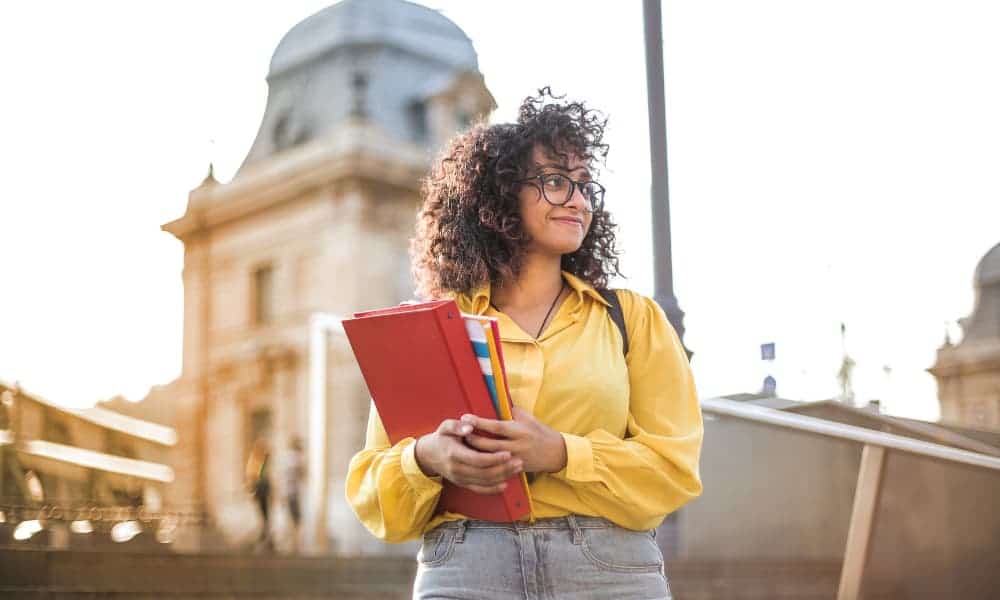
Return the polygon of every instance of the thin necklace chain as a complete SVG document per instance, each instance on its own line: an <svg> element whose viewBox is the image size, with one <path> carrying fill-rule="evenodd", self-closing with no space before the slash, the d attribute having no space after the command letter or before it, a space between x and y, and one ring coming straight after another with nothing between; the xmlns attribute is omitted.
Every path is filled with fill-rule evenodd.
<svg viewBox="0 0 1000 600"><path fill-rule="evenodd" d="M536 340L540 337L550 316L565 288L565 282L563 282L547 312L536 335L534 336ZM490 306L499 312L503 312L499 307L494 304L491 299Z"/></svg>

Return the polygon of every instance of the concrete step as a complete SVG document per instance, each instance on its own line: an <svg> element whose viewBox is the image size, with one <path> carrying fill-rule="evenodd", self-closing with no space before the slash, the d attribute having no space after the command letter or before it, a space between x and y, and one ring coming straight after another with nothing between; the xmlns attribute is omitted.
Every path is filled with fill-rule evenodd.
<svg viewBox="0 0 1000 600"><path fill-rule="evenodd" d="M338 598L368 600L409 599L416 565L413 557L335 557L305 558L261 555L98 552L84 550L0 549L0 598L37 599L61 598L74 599L92 598L113 599L148 598L186 600L198 599L303 600L317 598ZM684 600L826 600L835 597L840 571L839 561L732 561L671 561L666 567L675 596Z"/></svg>

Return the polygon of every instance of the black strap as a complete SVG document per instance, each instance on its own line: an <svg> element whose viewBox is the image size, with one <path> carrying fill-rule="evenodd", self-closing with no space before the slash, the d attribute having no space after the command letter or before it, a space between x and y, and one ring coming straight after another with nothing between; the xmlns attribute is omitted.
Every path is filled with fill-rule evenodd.
<svg viewBox="0 0 1000 600"><path fill-rule="evenodd" d="M598 290L602 298L609 304L608 311L609 315L619 330L623 343L623 356L627 356L629 347L628 337L622 307L617 292L611 289Z"/></svg>

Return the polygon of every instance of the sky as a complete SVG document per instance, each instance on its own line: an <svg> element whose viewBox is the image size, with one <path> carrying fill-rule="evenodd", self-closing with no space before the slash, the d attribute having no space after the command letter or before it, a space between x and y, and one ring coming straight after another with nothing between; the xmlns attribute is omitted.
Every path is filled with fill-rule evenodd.
<svg viewBox="0 0 1000 600"><path fill-rule="evenodd" d="M993 2L853 0L833 2L703 0L663 2L667 132L675 283L699 391L704 397L758 390L765 375L775 375L781 396L807 401L834 397L843 347L857 363L854 385L858 404L878 397L889 413L928 419L938 417L935 382L927 372L947 331L960 340L959 320L973 309L972 275L979 258L1000 240L1000 6ZM221 182L229 181L254 139L266 102L269 55L288 28L331 3L324 1L218 2L45 2L0 4L0 48L5 76L0 102L0 377L70 407L121 394L136 401L151 387L180 375L182 330L181 244L158 227L184 213L188 192L202 180L211 161ZM498 104L493 121L511 121L521 99L545 85L606 112L611 151L600 179L608 189L606 203L619 223L625 286L653 295L648 134L641 2L426 0L466 31L478 52L481 71ZM761 362L759 345L775 342L776 361Z"/></svg>

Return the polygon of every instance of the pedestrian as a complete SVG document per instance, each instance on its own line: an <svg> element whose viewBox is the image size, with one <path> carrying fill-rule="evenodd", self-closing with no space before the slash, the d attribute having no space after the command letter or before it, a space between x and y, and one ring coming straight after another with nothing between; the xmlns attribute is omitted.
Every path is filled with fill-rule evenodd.
<svg viewBox="0 0 1000 600"><path fill-rule="evenodd" d="M516 123L478 124L454 138L427 178L410 257L421 298L454 298L462 311L498 318L514 412L513 422L462 414L442 422L436 431L391 445L373 406L364 448L352 458L347 479L347 497L361 522L376 536L391 543L422 537L413 598L514 599L671 598L655 529L666 516L701 493L698 465L703 429L695 387L685 351L657 303L630 290L609 291L609 279L619 273L614 223L604 204L605 189L596 179L609 147L603 141L606 119L580 102L569 102L545 89L522 103ZM487 522L435 510L443 479L482 494L500 493L509 477L524 471L529 477L532 512L528 520L515 523Z"/></svg>
<svg viewBox="0 0 1000 600"><path fill-rule="evenodd" d="M265 438L257 438L252 448L246 466L246 478L249 489L254 499L261 518L261 527L257 541L257 547L265 549L269 551L273 550L273 542L270 530L270 506L271 492L270 469L270 446Z"/></svg>
<svg viewBox="0 0 1000 600"><path fill-rule="evenodd" d="M298 552L299 546L301 515L301 491L304 483L306 472L302 440L297 435L291 439L284 466L284 481L286 500L291 522L292 552Z"/></svg>

